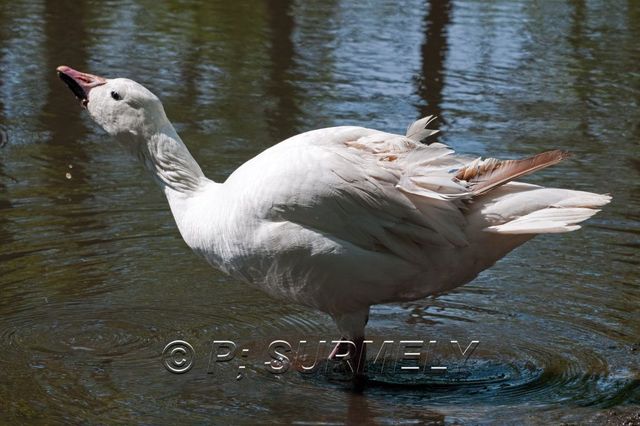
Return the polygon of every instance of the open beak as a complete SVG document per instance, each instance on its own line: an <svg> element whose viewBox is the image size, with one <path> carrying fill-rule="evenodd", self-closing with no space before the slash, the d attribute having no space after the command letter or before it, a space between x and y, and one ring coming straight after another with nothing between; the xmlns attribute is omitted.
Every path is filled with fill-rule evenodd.
<svg viewBox="0 0 640 426"><path fill-rule="evenodd" d="M83 73L63 65L56 68L59 77L71 90L80 101L83 106L86 107L88 103L88 98L90 90L95 87L106 83L106 79L95 75Z"/></svg>

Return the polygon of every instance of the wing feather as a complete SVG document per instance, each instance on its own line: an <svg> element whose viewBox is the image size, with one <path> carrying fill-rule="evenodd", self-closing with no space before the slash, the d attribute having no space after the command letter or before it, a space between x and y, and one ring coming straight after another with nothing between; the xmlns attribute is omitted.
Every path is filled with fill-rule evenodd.
<svg viewBox="0 0 640 426"><path fill-rule="evenodd" d="M483 160L477 159L458 171L456 178L463 181L466 181L474 196L483 194L499 186L525 175L558 163L569 156L567 152L559 150L552 150L527 158L519 160L498 160L494 158Z"/></svg>
<svg viewBox="0 0 640 426"><path fill-rule="evenodd" d="M420 119L412 123L407 129L406 133L406 137L414 141L419 142L423 142L427 139L439 133L439 130L430 129L426 128L438 117L434 115L430 115Z"/></svg>

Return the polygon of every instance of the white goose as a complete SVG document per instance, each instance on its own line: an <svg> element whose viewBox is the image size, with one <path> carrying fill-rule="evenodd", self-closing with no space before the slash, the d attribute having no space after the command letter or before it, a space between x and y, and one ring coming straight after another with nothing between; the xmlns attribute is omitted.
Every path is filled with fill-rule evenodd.
<svg viewBox="0 0 640 426"><path fill-rule="evenodd" d="M515 178L560 162L567 154L555 150L522 160L472 159L458 155L441 143L426 145L420 142L436 132L427 128L429 117L414 122L404 136L360 127L335 127L311 131L289 138L241 165L223 184L207 179L167 118L160 100L142 85L124 78L107 79L60 66L57 73L86 107L91 117L142 161L163 190L181 234L187 245L217 268L242 281L253 284L275 297L305 305L332 315L345 342L333 351L362 360L364 331L371 305L416 299L464 285L516 247L540 233L556 233L572 231L612 199L606 195L513 182Z"/></svg>

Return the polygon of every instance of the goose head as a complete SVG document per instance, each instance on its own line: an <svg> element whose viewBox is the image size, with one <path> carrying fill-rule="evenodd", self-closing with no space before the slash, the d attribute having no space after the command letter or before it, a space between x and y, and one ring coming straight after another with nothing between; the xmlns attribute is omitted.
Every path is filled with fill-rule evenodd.
<svg viewBox="0 0 640 426"><path fill-rule="evenodd" d="M150 91L140 84L132 80L124 78L109 79L90 74L80 72L67 66L61 66L57 68L58 75L80 101L82 106L86 108L92 119L108 133L120 140L127 141L147 138L151 135L162 131L169 123L160 100Z"/></svg>
<svg viewBox="0 0 640 426"><path fill-rule="evenodd" d="M153 93L137 82L124 78L109 79L90 74L83 73L66 66L61 66L56 69L59 76L67 85L87 110L92 119L126 148L132 154L140 160L162 187L182 193L194 191L208 181L169 121L160 100Z"/></svg>

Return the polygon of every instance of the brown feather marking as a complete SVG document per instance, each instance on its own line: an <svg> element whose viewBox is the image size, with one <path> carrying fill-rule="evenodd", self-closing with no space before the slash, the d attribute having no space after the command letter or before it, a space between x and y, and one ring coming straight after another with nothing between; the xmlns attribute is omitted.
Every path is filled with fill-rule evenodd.
<svg viewBox="0 0 640 426"><path fill-rule="evenodd" d="M527 158L519 160L508 160L502 161L492 158L482 161L475 160L464 168L458 171L456 178L467 182L474 195L480 195L485 193L496 187L509 182L519 177L558 163L569 156L569 153L559 150L552 150Z"/></svg>

